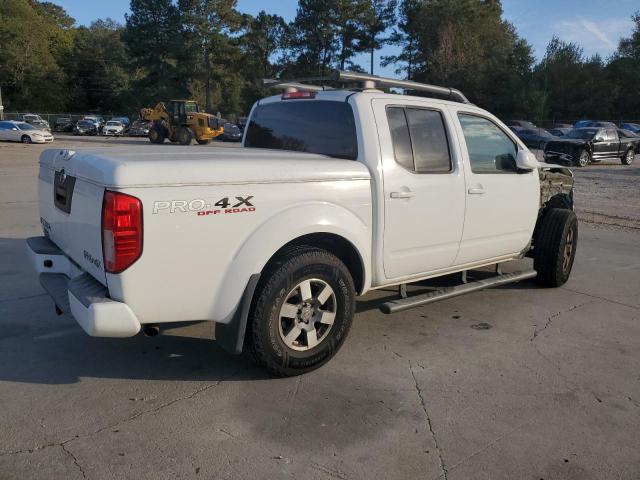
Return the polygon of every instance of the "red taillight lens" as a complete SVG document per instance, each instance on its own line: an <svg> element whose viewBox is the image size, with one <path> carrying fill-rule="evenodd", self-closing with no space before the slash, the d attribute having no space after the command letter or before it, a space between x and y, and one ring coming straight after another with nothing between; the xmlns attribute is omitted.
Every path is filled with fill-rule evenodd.
<svg viewBox="0 0 640 480"><path fill-rule="evenodd" d="M282 94L281 98L282 100L293 99L311 99L315 98L316 94L316 92L312 91L295 91L293 92L286 92Z"/></svg>
<svg viewBox="0 0 640 480"><path fill-rule="evenodd" d="M142 250L143 227L142 222L142 203L138 198L117 192L106 191L104 196L102 212L102 240L103 258L105 269L108 273L120 273L130 266L140 257Z"/></svg>

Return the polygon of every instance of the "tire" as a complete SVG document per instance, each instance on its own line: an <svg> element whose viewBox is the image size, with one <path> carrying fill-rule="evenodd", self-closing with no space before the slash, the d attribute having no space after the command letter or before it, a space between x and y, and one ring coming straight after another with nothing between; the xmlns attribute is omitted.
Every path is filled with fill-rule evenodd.
<svg viewBox="0 0 640 480"><path fill-rule="evenodd" d="M158 125L154 125L149 131L148 137L151 142L155 144L160 144L164 143L165 139L165 133L162 127Z"/></svg>
<svg viewBox="0 0 640 480"><path fill-rule="evenodd" d="M575 160L575 164L579 167L586 167L592 161L591 156L591 154L586 149L582 149Z"/></svg>
<svg viewBox="0 0 640 480"><path fill-rule="evenodd" d="M344 342L351 326L355 308L355 289L352 277L343 262L327 251L310 247L295 247L285 252L266 269L257 288L249 317L246 340L255 360L273 374L279 376L295 376L317 369L332 358Z"/></svg>
<svg viewBox="0 0 640 480"><path fill-rule="evenodd" d="M634 148L630 148L621 159L623 165L630 165L632 164L635 157L635 153L633 149Z"/></svg>
<svg viewBox="0 0 640 480"><path fill-rule="evenodd" d="M551 208L545 215L535 238L534 261L534 268L537 272L536 280L541 285L548 287L559 287L567 281L571 272L577 247L578 235L578 228L577 217L572 210L556 208Z"/></svg>
<svg viewBox="0 0 640 480"><path fill-rule="evenodd" d="M21 138L21 142L25 144L29 144L33 142L32 141L31 138L27 135L23 135Z"/></svg>
<svg viewBox="0 0 640 480"><path fill-rule="evenodd" d="M209 144L211 140L209 139L204 140L196 139L196 142L200 145L207 145Z"/></svg>
<svg viewBox="0 0 640 480"><path fill-rule="evenodd" d="M176 136L178 141L181 145L189 145L192 143L193 135L192 131L187 127L180 127L178 131Z"/></svg>

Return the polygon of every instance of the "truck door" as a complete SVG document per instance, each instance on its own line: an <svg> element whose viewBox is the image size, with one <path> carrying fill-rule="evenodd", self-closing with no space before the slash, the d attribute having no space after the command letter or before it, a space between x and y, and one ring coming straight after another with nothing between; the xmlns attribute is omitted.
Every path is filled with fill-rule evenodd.
<svg viewBox="0 0 640 480"><path fill-rule="evenodd" d="M618 134L615 130L611 129L607 129L605 132L607 144L608 146L606 154L607 158L614 158L619 156L620 144L620 140Z"/></svg>
<svg viewBox="0 0 640 480"><path fill-rule="evenodd" d="M597 160L604 158L608 156L608 152L610 148L609 141L605 130L598 130L598 131L593 138L593 148L592 159Z"/></svg>
<svg viewBox="0 0 640 480"><path fill-rule="evenodd" d="M452 141L454 137L449 114L443 105L411 100L400 102L376 99L373 103L381 148L384 204L383 263L385 276L389 279L414 276L447 268L452 265L457 254L462 233L465 206L464 175L459 157Z"/></svg>
<svg viewBox="0 0 640 480"><path fill-rule="evenodd" d="M507 131L490 118L474 113L468 113L461 109L457 111L460 144L464 159L466 187L466 207L463 237L458 255L455 261L456 265L462 265L497 259L519 253L526 248L531 238L537 218L540 196L538 171L520 171L516 168L515 160L519 146Z"/></svg>

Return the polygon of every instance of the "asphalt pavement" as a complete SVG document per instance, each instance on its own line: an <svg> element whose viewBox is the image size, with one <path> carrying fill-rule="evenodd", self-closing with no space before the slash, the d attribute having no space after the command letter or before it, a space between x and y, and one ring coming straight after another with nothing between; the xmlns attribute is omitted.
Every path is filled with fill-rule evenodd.
<svg viewBox="0 0 640 480"><path fill-rule="evenodd" d="M487 290L389 316L378 311L379 300L397 295L393 289L374 292L360 299L354 325L342 350L326 366L308 375L285 379L272 378L244 357L228 355L212 342L211 325L202 323L169 329L155 338L101 339L88 337L69 315L58 316L27 261L24 238L40 234L36 197L37 157L43 146L0 144L0 479L240 478L263 479L533 479L640 479L640 231L581 223L577 256L571 280L560 289L543 289L530 282ZM103 140L82 138L57 141L56 146L83 148ZM108 139L104 142L129 142L133 148L145 148L145 140Z"/></svg>

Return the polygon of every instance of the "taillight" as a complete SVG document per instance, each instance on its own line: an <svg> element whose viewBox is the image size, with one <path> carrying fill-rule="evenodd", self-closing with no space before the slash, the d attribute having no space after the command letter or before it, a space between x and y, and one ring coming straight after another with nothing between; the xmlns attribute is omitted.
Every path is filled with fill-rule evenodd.
<svg viewBox="0 0 640 480"><path fill-rule="evenodd" d="M308 91L302 90L304 91L299 91L287 92L283 93L281 97L282 100L295 99L313 99L316 95L316 91Z"/></svg>
<svg viewBox="0 0 640 480"><path fill-rule="evenodd" d="M105 269L108 273L120 273L133 264L140 256L142 252L143 227L142 222L142 203L138 198L118 192L105 191L102 212L102 240L103 258Z"/></svg>

